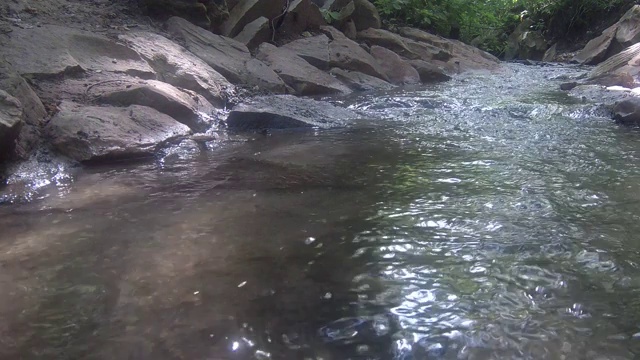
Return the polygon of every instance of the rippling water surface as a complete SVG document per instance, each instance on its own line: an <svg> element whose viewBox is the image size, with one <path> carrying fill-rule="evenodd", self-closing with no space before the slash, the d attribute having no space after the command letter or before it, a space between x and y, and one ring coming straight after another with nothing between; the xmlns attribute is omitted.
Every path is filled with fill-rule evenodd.
<svg viewBox="0 0 640 360"><path fill-rule="evenodd" d="M556 90L562 77L579 75L580 68L510 66L510 73L497 75L469 74L433 87L357 96L337 101L375 115L345 129L317 132L277 133L221 146L203 154L182 151L153 163L93 169L40 191L39 199L27 204L0 207L0 357L4 359L583 359L633 359L640 356L640 133L615 125L599 107L571 99Z"/></svg>

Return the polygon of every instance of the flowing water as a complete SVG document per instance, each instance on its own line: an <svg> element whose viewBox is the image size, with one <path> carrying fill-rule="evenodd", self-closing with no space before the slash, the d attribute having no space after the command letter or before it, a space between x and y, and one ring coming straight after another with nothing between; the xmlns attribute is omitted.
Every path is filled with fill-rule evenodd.
<svg viewBox="0 0 640 360"><path fill-rule="evenodd" d="M373 115L347 128L327 131L259 134L247 141L232 141L203 153L182 150L151 163L91 168L73 177L60 176L29 203L0 206L0 359L632 359L640 357L640 133L614 124L606 113L593 104L572 99L556 90L563 78L580 75L579 68L510 66L506 74L467 74L439 86L357 96L335 100Z"/></svg>

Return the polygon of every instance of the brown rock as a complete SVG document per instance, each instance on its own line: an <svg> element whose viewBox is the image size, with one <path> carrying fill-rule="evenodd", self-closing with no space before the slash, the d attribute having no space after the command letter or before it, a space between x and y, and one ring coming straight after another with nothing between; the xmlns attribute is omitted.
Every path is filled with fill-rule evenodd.
<svg viewBox="0 0 640 360"><path fill-rule="evenodd" d="M267 43L263 43L258 49L257 54L257 58L267 64L299 95L315 95L345 93L349 93L350 89L328 74L316 68L290 50L283 48L279 48Z"/></svg>
<svg viewBox="0 0 640 360"><path fill-rule="evenodd" d="M62 102L60 106L60 110L47 125L45 129L47 136L56 151L76 161L89 162L127 159L152 156L164 145L170 141L189 134L189 128L170 117L151 108L135 105L125 108L84 106L69 102Z"/></svg>
<svg viewBox="0 0 640 360"><path fill-rule="evenodd" d="M420 76L416 69L413 68L408 62L404 60L397 54L390 50L383 47L375 45L371 47L371 54L376 60L391 82L391 83L399 85L406 84L415 84L420 82Z"/></svg>

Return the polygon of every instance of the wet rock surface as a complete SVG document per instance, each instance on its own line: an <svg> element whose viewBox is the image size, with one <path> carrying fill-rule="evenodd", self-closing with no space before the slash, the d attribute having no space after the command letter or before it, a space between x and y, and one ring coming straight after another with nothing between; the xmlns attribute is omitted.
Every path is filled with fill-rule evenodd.
<svg viewBox="0 0 640 360"><path fill-rule="evenodd" d="M153 156L163 145L172 140L188 135L190 131L186 125L181 124L172 118L149 107L134 105L124 108L85 106L69 102L63 102L60 106L60 112L55 115L45 128L46 134L54 148L61 154L79 162L97 162L130 159Z"/></svg>
<svg viewBox="0 0 640 360"><path fill-rule="evenodd" d="M257 97L237 106L231 111L227 120L227 125L230 129L239 130L254 130L300 128L321 128L325 129L345 126L352 120L358 118L358 114L346 109L335 106L325 102L295 97L290 95L278 95L274 96Z"/></svg>
<svg viewBox="0 0 640 360"><path fill-rule="evenodd" d="M22 124L23 111L21 103L15 98L3 90L0 90L0 161L1 161L11 156L17 138Z"/></svg>
<svg viewBox="0 0 640 360"><path fill-rule="evenodd" d="M420 75L417 70L406 61L404 60L397 54L392 51L380 46L372 46L371 53L385 73L385 75L389 78L390 82L397 85L416 84L420 82Z"/></svg>
<svg viewBox="0 0 640 360"><path fill-rule="evenodd" d="M356 71L345 70L338 68L334 68L330 70L331 74L355 91L387 90L394 88L395 86L388 82L372 76Z"/></svg>
<svg viewBox="0 0 640 360"><path fill-rule="evenodd" d="M626 125L633 125L637 126L640 125L640 98L636 97L632 97L625 99L616 104L613 110L614 118L619 122Z"/></svg>

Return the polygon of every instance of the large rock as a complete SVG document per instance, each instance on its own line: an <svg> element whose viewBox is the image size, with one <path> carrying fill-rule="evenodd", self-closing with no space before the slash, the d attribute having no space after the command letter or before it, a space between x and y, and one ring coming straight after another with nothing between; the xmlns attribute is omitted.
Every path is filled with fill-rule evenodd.
<svg viewBox="0 0 640 360"><path fill-rule="evenodd" d="M157 73L159 79L172 85L194 91L203 96L215 106L224 107L234 90L233 85L223 76L199 58L180 45L160 35L144 31L129 32L119 36L120 40L142 55Z"/></svg>
<svg viewBox="0 0 640 360"><path fill-rule="evenodd" d="M542 60L548 47L548 45L540 32L529 29L533 25L533 21L529 19L524 19L516 28L513 33L509 36L505 53L505 60L512 60L517 58L521 59Z"/></svg>
<svg viewBox="0 0 640 360"><path fill-rule="evenodd" d="M634 77L640 73L640 43L631 46L601 63L593 69L589 75L590 80L607 75L624 74Z"/></svg>
<svg viewBox="0 0 640 360"><path fill-rule="evenodd" d="M94 70L126 74L143 78L154 78L155 74L152 68L140 56L137 52L125 46L116 43L108 38L85 31L54 25L43 25L28 29L14 28L10 35L8 43L3 49L6 60L11 63L20 75L35 78L48 78Z"/></svg>
<svg viewBox="0 0 640 360"><path fill-rule="evenodd" d="M369 28L376 28L376 29L381 27L381 21L380 16L376 8L370 1L366 0L353 0L355 6L355 10L352 15L352 19L355 25L357 31L365 30Z"/></svg>
<svg viewBox="0 0 640 360"><path fill-rule="evenodd" d="M309 30L311 31L316 30L321 26L326 24L324 18L317 5L316 5L309 0L292 0L286 14L283 18L278 28L278 32L282 37L287 38L298 35L303 32Z"/></svg>
<svg viewBox="0 0 640 360"><path fill-rule="evenodd" d="M443 82L451 79L451 78L444 69L432 63L421 60L410 60L409 63L419 73L420 79L423 83Z"/></svg>
<svg viewBox="0 0 640 360"><path fill-rule="evenodd" d="M330 70L331 74L355 91L389 90L395 87L395 86L386 81L380 79L357 71L351 71L338 68L334 68Z"/></svg>
<svg viewBox="0 0 640 360"><path fill-rule="evenodd" d="M131 81L124 80L120 81L113 81L95 84L88 93L100 103L124 107L132 105L147 106L172 117L179 122L188 126L194 131L199 132L207 130L211 125L212 115L216 109L205 99L193 94L188 94L169 84L153 80L147 80Z"/></svg>
<svg viewBox="0 0 640 360"><path fill-rule="evenodd" d="M23 112L21 103L14 97L2 90L0 90L0 161L5 160L13 155L13 150L21 127L23 123L22 120Z"/></svg>
<svg viewBox="0 0 640 360"><path fill-rule="evenodd" d="M282 129L291 128L324 128L341 127L347 125L349 121L358 117L356 113L346 109L334 106L330 103L286 95L257 97L235 107L231 112L227 120L228 128L242 130Z"/></svg>
<svg viewBox="0 0 640 360"><path fill-rule="evenodd" d="M388 80L386 76L380 68L374 58L357 43L349 39L343 34L335 28L328 26L322 26L321 31L325 34L312 37L299 39L285 45L282 47L291 51L319 69L326 70L333 67L349 70L355 70L384 80Z"/></svg>
<svg viewBox="0 0 640 360"><path fill-rule="evenodd" d="M497 71L503 69L502 64L498 58L484 51L456 40L452 40L428 33L418 29L407 27L403 27L398 30L402 36L416 41L428 44L441 49L452 56L446 63L456 68L458 72L470 70L484 70Z"/></svg>
<svg viewBox="0 0 640 360"><path fill-rule="evenodd" d="M371 53L385 73L391 82L391 83L399 85L406 84L415 84L420 82L420 76L416 69L410 65L407 61L403 60L399 55L388 49L383 47L375 45L371 47Z"/></svg>
<svg viewBox="0 0 640 360"><path fill-rule="evenodd" d="M272 37L272 32L269 21L266 17L260 17L246 25L243 29L238 35L234 37L235 40L240 42L247 46L250 49L254 49L258 47L261 43L270 41Z"/></svg>
<svg viewBox="0 0 640 360"><path fill-rule="evenodd" d="M310 64L322 70L328 70L331 63L329 45L330 39L325 35L315 36L296 40L282 46L282 48L289 50L305 60Z"/></svg>
<svg viewBox="0 0 640 360"><path fill-rule="evenodd" d="M411 59L418 59L420 56L412 51L405 42L402 36L391 32L387 30L371 28L358 32L357 39L371 46L375 45L386 48L404 57Z"/></svg>
<svg viewBox="0 0 640 360"><path fill-rule="evenodd" d="M258 49L257 54L257 58L270 66L298 95L315 95L332 94L349 93L350 89L330 75L313 66L290 50L283 48L279 48L267 43L263 43Z"/></svg>
<svg viewBox="0 0 640 360"><path fill-rule="evenodd" d="M69 102L62 102L60 106L60 110L47 125L45 129L48 138L56 151L76 161L89 162L128 159L151 156L155 154L163 145L170 141L189 134L189 128L170 117L151 108L135 105L125 108L84 106Z"/></svg>
<svg viewBox="0 0 640 360"><path fill-rule="evenodd" d="M584 64L597 64L605 60L618 53L624 49L639 42L640 42L640 5L635 5L615 24L603 31L602 35L591 40L574 58L575 61Z"/></svg>
<svg viewBox="0 0 640 360"><path fill-rule="evenodd" d="M283 7L288 4L288 0L241 0L230 12L229 17L222 27L222 33L224 36L233 37L237 36L247 24L262 16L270 20L270 21L281 15Z"/></svg>
<svg viewBox="0 0 640 360"><path fill-rule="evenodd" d="M621 101L615 105L613 112L614 112L614 118L619 122L628 125L640 125L640 98L636 97L631 97Z"/></svg>
<svg viewBox="0 0 640 360"><path fill-rule="evenodd" d="M168 20L167 25L168 31L181 40L186 48L228 79L232 83L258 87L262 89L278 93L284 93L287 89L278 75L265 66L261 65L258 60L252 59L248 48L243 44L233 39L214 34L196 26L181 18L174 17Z"/></svg>

